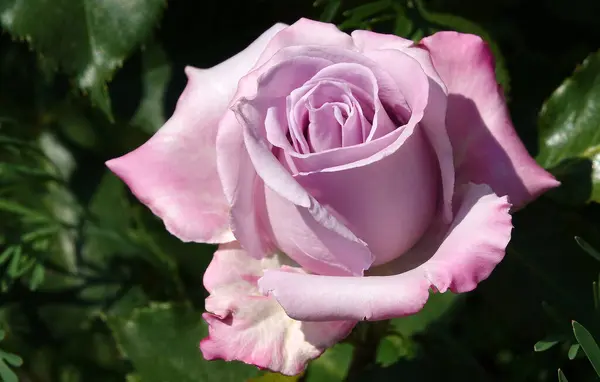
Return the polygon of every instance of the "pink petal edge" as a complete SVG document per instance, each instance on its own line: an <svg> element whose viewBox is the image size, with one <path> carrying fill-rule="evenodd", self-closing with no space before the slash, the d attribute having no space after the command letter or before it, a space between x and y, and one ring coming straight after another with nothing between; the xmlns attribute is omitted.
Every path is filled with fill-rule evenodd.
<svg viewBox="0 0 600 382"><path fill-rule="evenodd" d="M501 196L508 195L515 207L520 207L533 200L549 189L556 187L560 184L554 177L539 166L529 154L514 129L502 91L496 80L493 55L486 43L478 36L453 32L439 32L422 40L420 44L430 52L435 68L448 88L448 108L446 119L448 130L454 151L454 160L457 173L457 184L472 182L490 185L496 194Z"/></svg>
<svg viewBox="0 0 600 382"><path fill-rule="evenodd" d="M347 336L357 322L351 321L315 322L302 322L290 319L274 299L263 296L258 292L257 281L266 269L278 268L283 265L288 274L303 273L301 269L284 264L292 264L281 254L258 260L253 259L235 242L220 246L205 274L204 283L211 294L206 302L207 312L203 316L209 326L209 336L201 341L200 348L206 360L220 359L240 361L287 375L297 375L305 369L307 362L321 355L325 349Z"/></svg>
<svg viewBox="0 0 600 382"><path fill-rule="evenodd" d="M107 166L128 185L136 197L150 208L154 214L162 218L168 231L184 241L222 243L235 240L229 225L229 204L225 198L217 171L216 156L216 140L218 124L234 94L239 80L249 71L274 35L286 28L286 24L276 24L261 35L244 50L218 65L209 69L186 68L188 83L179 100L174 114L152 138L139 148L123 156L106 162Z"/></svg>
<svg viewBox="0 0 600 382"><path fill-rule="evenodd" d="M371 271L391 276L338 277L302 274L290 274L277 270L267 270L258 283L261 293L276 298L290 317L300 320L379 320L405 316L415 313L422 309L428 298L430 288L443 293L449 289L455 292L466 292L475 288L477 284L487 278L504 256L512 228L509 204L506 197L497 197L488 186L469 184L460 194L460 203L451 226L434 228L410 251L392 263L377 267Z"/></svg>

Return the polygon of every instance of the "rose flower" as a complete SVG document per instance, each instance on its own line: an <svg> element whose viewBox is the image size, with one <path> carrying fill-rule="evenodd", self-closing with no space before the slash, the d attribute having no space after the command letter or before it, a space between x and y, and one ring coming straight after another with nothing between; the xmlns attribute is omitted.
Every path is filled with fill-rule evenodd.
<svg viewBox="0 0 600 382"><path fill-rule="evenodd" d="M309 361L346 336L359 320L380 320L414 314L424 306L431 291L468 292L488 276L503 257L511 234L511 206L517 209L559 183L535 163L515 133L502 93L495 79L493 57L487 45L477 36L450 32L439 32L416 43L399 37L358 30L349 35L328 24L303 19L290 26L277 24L237 55L211 69L186 68L189 81L172 117L148 142L131 153L108 162L109 168L128 184L133 193L163 220L169 232L185 241L221 244L203 278L210 295L205 304L210 333L200 346L206 359L239 360L286 374L300 373Z"/></svg>

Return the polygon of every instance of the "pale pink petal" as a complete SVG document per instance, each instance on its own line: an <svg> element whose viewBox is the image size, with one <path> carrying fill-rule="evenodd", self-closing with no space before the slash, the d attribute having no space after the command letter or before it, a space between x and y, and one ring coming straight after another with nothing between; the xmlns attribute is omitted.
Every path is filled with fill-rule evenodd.
<svg viewBox="0 0 600 382"><path fill-rule="evenodd" d="M219 243L231 241L233 237L228 221L229 205L224 197L216 166L216 139L218 122L225 112L240 78L248 72L268 42L276 33L284 28L285 24L277 24L265 32L247 48L228 60L210 69L185 68L189 82L178 103L175 113L151 139L138 149L119 158L108 161L107 166L125 182L136 196L164 221L166 227L170 232L184 241Z"/></svg>
<svg viewBox="0 0 600 382"><path fill-rule="evenodd" d="M360 49L358 50L365 52L371 50L380 50L387 49L402 50L413 45L414 44L412 40L405 39L395 35L387 34L383 34L365 30L357 30L350 33L355 45Z"/></svg>
<svg viewBox="0 0 600 382"><path fill-rule="evenodd" d="M427 226L435 205L435 179L438 171L426 159L429 152L419 132L410 142L417 142L421 149L416 151L424 155L419 166L404 172L414 175L404 185L413 192L418 191L421 203L411 203L410 208L400 202L394 206L402 208L382 208L387 212L383 221L391 224L388 229L394 226L411 224L405 235L382 239L382 234L358 221L373 221L347 211L355 207L355 202L333 203L332 193L324 196L332 186L321 187L317 184L321 176L303 172L297 175L314 178L309 192L296 181L273 153L267 141L260 136L260 129L266 121L265 111L260 111L273 102L263 102L262 98L285 91L286 87L269 90L270 80L278 78L273 74L261 76L258 95L253 99L240 101L236 106L236 112L244 129L245 147L258 174L267 187L265 198L269 216L270 226L277 245L304 267L316 273L337 275L344 274L359 275L372 264L371 249L364 246L363 237L357 238L355 228L363 228L361 233L368 236L374 249L381 250L379 263L389 261L410 247ZM395 61L413 70L410 76L406 75L404 83L412 90L405 100L412 110L408 124L368 144L379 149L366 158L339 157L344 160L340 165L323 169L325 179L332 174L342 171L345 187L361 178L362 185L368 183L369 166L376 166L376 176L387 165L398 162L388 158L404 158L402 147L406 140L410 138L426 107L428 94L428 78L414 59L399 53L400 57ZM378 211L382 211L379 200L372 198L371 207ZM321 206L319 197L328 201L330 209ZM274 70L283 70L286 66L280 65ZM236 235L247 249L245 240ZM356 150L359 154L364 151L357 145ZM363 198L370 198L366 189ZM382 190L392 190L397 191L393 186ZM380 161L385 161L380 167L376 164ZM353 228L346 229L346 223ZM420 210L418 214L411 213Z"/></svg>
<svg viewBox="0 0 600 382"><path fill-rule="evenodd" d="M486 279L505 255L505 248L510 240L512 228L510 209L512 205L506 196L498 197L488 185L468 183L459 187L455 196L455 213L454 220L449 228L443 225L433 226L415 247L394 262L379 269L373 269L374 273L380 272L388 274L415 268L423 272L435 290L441 292L448 290L459 293L471 291L482 281Z"/></svg>
<svg viewBox="0 0 600 382"><path fill-rule="evenodd" d="M414 314L422 308L428 297L428 289L443 292L449 289L455 292L466 292L475 288L478 283L487 278L504 256L512 228L509 210L511 206L505 197L497 197L488 186L468 184L457 194L455 217L450 227L434 226L415 248L392 263L375 268L369 272L386 276L339 277L285 273L279 270L269 270L259 281L259 289L265 294L276 298L291 318L302 320L333 320L337 319L378 320Z"/></svg>
<svg viewBox="0 0 600 382"><path fill-rule="evenodd" d="M455 178L452 157L453 159L452 148L445 125L447 89L435 68L431 58L427 51L416 46L412 41L393 35L381 34L369 31L360 30L352 32L352 37L357 47L367 56L374 60L396 78L400 78L406 71L398 67L391 51L400 51L416 60L430 80L428 105L422 121L422 125L427 133L430 142L437 156L441 171L443 192L440 196L443 215L446 221L450 221L452 217L451 209ZM399 84L401 90L410 92L410 87L406 88L404 84Z"/></svg>
<svg viewBox="0 0 600 382"><path fill-rule="evenodd" d="M415 60L401 52L389 51L394 54L394 61L399 67L409 69L410 76L400 76L397 80L411 90L406 96L406 101L412 111L407 124L384 136L366 144L357 146L347 151L345 156L338 156L338 160L347 159L339 165L312 172L299 172L295 178L318 200L328 208L336 212L336 217L343 222L359 237L367 243L376 260L374 264L382 264L399 256L414 244L429 224L436 205L438 170L431 160L432 154L424 137L422 126L416 124L422 120L429 96L429 81ZM359 155L375 148L374 153L363 159ZM398 177L389 177L389 167L396 168L392 172L397 173ZM304 164L297 161L298 168Z"/></svg>
<svg viewBox="0 0 600 382"><path fill-rule="evenodd" d="M286 217L269 215L268 220L263 218L263 209L259 207L264 203L264 189L257 182L256 174L266 186L284 199L291 209L296 209L318 239L308 244L314 249L319 246L320 250L310 253L311 263L305 261L302 265L313 271L324 271L329 268L328 273L361 275L372 263L372 256L365 243L349 230L300 186L274 154L271 146L266 139L267 131L263 131L265 127L267 106L273 105L271 97L277 100L279 92L285 94L288 89L287 84L293 87L295 79L310 73L309 69L316 71L323 61L318 59L305 60L301 57L292 61L298 63L306 61L308 67L292 76L287 76L288 70L297 67L286 61L279 63L268 72L260 76L258 85L261 89L253 99L242 99L235 104L233 108L243 131L244 143L239 140L239 125L230 124L227 116L222 120L218 143L224 149L219 151L220 160L219 167L220 174L232 184L232 223L236 237L253 257L260 258L272 247L271 232L276 230L276 225L281 224ZM277 73L286 74L287 81L283 84L273 80L278 78ZM349 251L353 252L353 256L344 256ZM231 163L232 158L237 158L237 163ZM228 163L228 168L220 165Z"/></svg>
<svg viewBox="0 0 600 382"><path fill-rule="evenodd" d="M272 236L277 247L298 263L304 268L315 273L329 275L350 275L361 276L365 270L371 266L373 259L370 250L364 242L356 239L353 232L349 234L336 232L336 228L331 228L327 225L339 225L339 219L335 218L331 212L318 204L323 214L330 216L331 222L321 222L314 217L309 209L293 204L268 187L264 189L267 213L269 217Z"/></svg>
<svg viewBox="0 0 600 382"><path fill-rule="evenodd" d="M430 284L422 273L413 271L394 276L372 277L345 277L325 276L310 274L294 274L279 270L268 270L259 281L259 287L261 292L276 299L289 316L299 320L314 321L351 320L379 320L400 317L416 313L422 309L428 299Z"/></svg>
<svg viewBox="0 0 600 382"><path fill-rule="evenodd" d="M422 121L422 125L426 132L429 140L437 156L442 180L443 191L440 197L442 204L442 215L448 223L452 218L451 209L455 185L455 172L453 160L453 151L445 121L447 110L447 90L446 86L435 69L431 57L427 51L423 49L415 47L409 47L402 51L416 60L429 78L429 98L427 107Z"/></svg>
<svg viewBox="0 0 600 382"><path fill-rule="evenodd" d="M206 302L206 309L210 312L203 315L209 326L209 336L201 342L200 349L207 360L220 359L241 361L288 375L298 374L304 370L308 361L317 357L327 348L347 336L356 322L352 321L312 322L302 322L291 319L273 298L261 295L258 290L257 281L262 275L264 270L278 268L285 265L288 274L304 273L298 268L290 268L291 263L281 254L259 260L252 259L235 242L226 246L222 246L213 259L205 274L204 283L210 295Z"/></svg>
<svg viewBox="0 0 600 382"><path fill-rule="evenodd" d="M372 255L365 243L361 240L325 208L299 184L273 154L268 147L265 139L258 136L252 127L261 121L247 120L253 113L240 111L238 115L243 126L245 147L256 172L267 187L265 191L274 194L265 196L269 213L269 220L272 232L278 231L277 226L291 222L289 214L296 210L300 217L309 227L301 233L310 233L316 236L299 238L303 246L311 247L310 253L306 253L314 262L302 262L302 258L293 256L303 252L299 250L288 254L310 270L317 272L325 272L325 268L333 274L343 273L347 274L360 275L371 266L373 259ZM281 201L276 208L267 204L275 200L274 195L281 196ZM294 236L283 236L288 240L294 240ZM346 256L349 251L354 256ZM242 240L242 245L247 245Z"/></svg>
<svg viewBox="0 0 600 382"><path fill-rule="evenodd" d="M334 168L352 163L370 163L403 134L404 128L409 125L413 126L423 118L423 112L427 105L428 99L429 85L428 78L415 60L402 52L390 51L397 54L393 63L403 75L401 79L394 79L376 62L360 54L348 51L344 52L330 47L325 52L312 49L312 53L322 54L338 64L340 68L348 67L348 62L354 62L366 67L371 71L376 80L377 87L371 90L377 92L375 99L382 102L380 106L374 105L379 114L382 118L375 121L381 128L374 126L373 131L381 130L381 134L377 133L367 138L367 142L358 145L343 147L306 155L291 153L290 156L296 168L301 172L330 171ZM389 133L391 121L385 115L382 105L386 105L388 116L398 117L403 125ZM369 78L365 75L348 75L345 77L364 77L363 81ZM405 94L398 89L405 89L410 90ZM327 73L331 70L327 68L321 72ZM331 71L338 73L334 67Z"/></svg>
<svg viewBox="0 0 600 382"><path fill-rule="evenodd" d="M276 34L266 47L259 60L258 65L264 64L276 54L282 48L297 46L330 46L352 50L356 49L352 39L349 35L339 30L335 25L316 21L304 18L302 18Z"/></svg>
<svg viewBox="0 0 600 382"><path fill-rule="evenodd" d="M370 69L360 64L344 63L336 63L328 66L321 70L302 86L291 91L290 95L286 98L288 109L290 131L295 150L289 153L302 159L312 152L318 153L325 150L310 150L310 146L334 149L344 146L350 146L359 144L365 141L371 129L371 120L375 129L387 122L388 126L380 127L381 132L385 129L390 132L395 126L385 114L378 97L378 91L376 79ZM333 146L322 145L317 138L322 135L329 138L330 134L341 135L341 143ZM327 113L314 113L323 106ZM330 123L323 124L323 117ZM305 139L310 140L310 144Z"/></svg>
<svg viewBox="0 0 600 382"><path fill-rule="evenodd" d="M428 140L433 148L438 160L443 190L440 194L442 213L448 223L452 218L452 196L454 192L455 174L454 170L452 148L445 124L446 106L447 99L446 94L446 89L441 85L441 81L434 70L427 52L414 48L406 48L402 50L374 50L365 52L366 56L372 59L388 72L397 83L399 88L403 90L408 98L411 92L415 92L415 88L407 74L422 72L426 74L429 83L428 90L427 105L420 124L426 133ZM405 67L397 64L401 61L406 61Z"/></svg>
<svg viewBox="0 0 600 382"><path fill-rule="evenodd" d="M210 84L207 88L205 78L207 72L188 67L187 72L189 80L188 84L178 103L175 113L153 137L141 147L119 158L108 161L107 166L127 184L136 197L164 221L166 227L170 232L184 241L219 243L233 240L228 220L229 206L223 195L219 178L215 166L215 144L218 114L223 112L226 105L220 98L209 99L206 95L211 93Z"/></svg>
<svg viewBox="0 0 600 382"><path fill-rule="evenodd" d="M369 67L362 64L349 62L345 62L332 65L322 70L311 79L308 84L313 84L325 81L334 81L347 86L350 93L357 101L364 113L372 121L372 127L364 134L358 134L361 138L360 141L356 140L354 144L358 144L376 139L383 136L392 131L398 126L390 119L382 103L382 99L387 101L387 98L392 91L384 88L381 92L377 77ZM402 117L407 118L409 114L407 110ZM394 91L396 98L403 96ZM382 81L383 88L386 85L383 79ZM350 146L350 144L344 144L344 146Z"/></svg>
<svg viewBox="0 0 600 382"><path fill-rule="evenodd" d="M307 131L307 135L309 138L309 145L312 152L318 152L342 146L342 129L349 114L353 112L349 105L338 102L328 102L318 107L309 109L309 116L310 122Z"/></svg>
<svg viewBox="0 0 600 382"><path fill-rule="evenodd" d="M295 177L301 185L322 204L334 210L355 234L367 243L375 258L374 265L383 264L399 256L413 246L427 230L436 211L438 191L440 184L438 180L439 171L435 156L426 140L424 132L417 128L395 152L369 165L343 169L338 171L299 174Z"/></svg>
<svg viewBox="0 0 600 382"><path fill-rule="evenodd" d="M241 148L238 158L241 160L239 169L240 173L238 180L243 187L243 191L236 192L231 205L230 222L234 235L237 240L241 242L249 255L257 259L259 259L269 255L275 251L276 247L274 242L269 220L266 210L265 189L264 184L258 176L248 155L245 149Z"/></svg>
<svg viewBox="0 0 600 382"><path fill-rule="evenodd" d="M392 34L384 34L363 30L352 31L351 37L359 50L367 55L370 51L393 50L400 51L416 59L420 64L425 73L434 81L439 85L441 89L445 92L446 88L443 82L439 76L427 51L420 48L412 41ZM384 64L390 62L385 62L377 61Z"/></svg>
<svg viewBox="0 0 600 382"><path fill-rule="evenodd" d="M555 179L538 165L529 154L514 130L501 88L497 84L495 76L493 56L489 48L480 37L456 32L440 32L422 40L422 44L430 53L436 69L448 89L448 107L446 122L454 151L454 158L458 184L470 182L489 184L497 195L509 195L511 203L519 207L534 199L546 190L560 185Z"/></svg>
<svg viewBox="0 0 600 382"><path fill-rule="evenodd" d="M280 98L284 98L293 88L297 87L325 66L330 65L331 61L317 57L298 54L298 48L289 48L281 50L269 63L271 66L255 70L240 80L238 91L233 98L231 107L236 110L252 101L263 108L257 116L255 112L256 107L247 109L253 119L265 119L255 126L259 130L255 133L267 137L272 137L277 145L285 146L285 132L275 130L284 128L286 122L281 120L285 115L279 110L273 110L271 115L267 121L267 110L273 107L278 107L281 103ZM248 156L244 147L243 129L234 111L229 110L220 121L217 139L217 155L218 169L225 195L228 201L232 203L238 190L242 190L244 186L240 181L241 174L239 166L245 166L246 161L240 156ZM260 94L267 99L257 97L257 88L259 81L265 84L271 84L269 92ZM279 72L284 82L273 81L273 76ZM290 60L296 63L297 72L294 65L290 65Z"/></svg>

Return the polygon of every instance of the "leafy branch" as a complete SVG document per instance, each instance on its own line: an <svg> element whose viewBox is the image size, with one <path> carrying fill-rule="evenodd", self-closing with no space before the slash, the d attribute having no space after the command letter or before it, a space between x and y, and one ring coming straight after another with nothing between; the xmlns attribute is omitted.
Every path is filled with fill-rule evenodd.
<svg viewBox="0 0 600 382"><path fill-rule="evenodd" d="M12 371L10 367L20 367L23 362L21 357L7 351L0 349L0 379L5 382L18 382L17 375ZM0 329L0 342L5 338L5 331Z"/></svg>

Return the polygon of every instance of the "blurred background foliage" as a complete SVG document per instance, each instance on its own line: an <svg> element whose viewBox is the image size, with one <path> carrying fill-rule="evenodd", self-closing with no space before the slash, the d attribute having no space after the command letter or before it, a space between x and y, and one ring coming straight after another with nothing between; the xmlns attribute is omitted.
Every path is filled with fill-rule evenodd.
<svg viewBox="0 0 600 382"><path fill-rule="evenodd" d="M600 367L600 350L593 337L600 338L600 59L599 0L317 0L238 0L216 1L174 0L0 0L0 281L0 379L9 382L65 382L308 381L548 381L595 381ZM186 81L183 70L186 65L209 67L235 54L276 21L291 23L302 16L337 23L343 30L370 29L417 40L440 29L479 34L490 44L497 62L496 74L507 98L515 125L530 152L564 184L514 215L513 238L504 261L476 291L465 295L435 294L420 315L358 326L348 340L329 350L299 377L285 377L239 363L204 362L197 346L208 330L200 317L206 295L201 278L215 248L207 245L185 244L166 233L161 222L131 196L125 186L105 169L104 161L137 147L159 128L172 111Z"/></svg>

